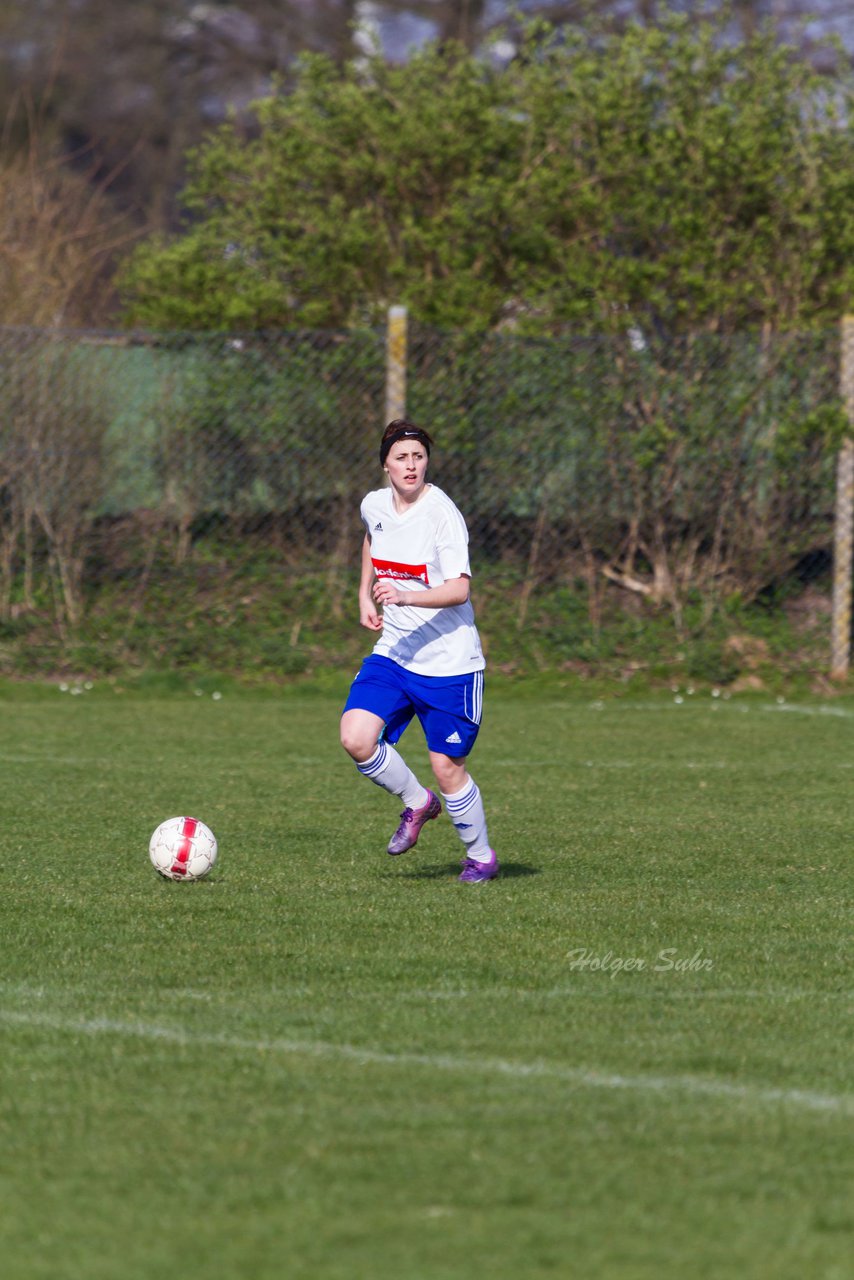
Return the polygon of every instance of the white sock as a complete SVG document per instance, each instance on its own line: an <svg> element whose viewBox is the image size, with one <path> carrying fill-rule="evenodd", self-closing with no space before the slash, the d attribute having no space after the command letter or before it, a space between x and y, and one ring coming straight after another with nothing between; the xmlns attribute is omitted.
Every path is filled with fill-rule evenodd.
<svg viewBox="0 0 854 1280"><path fill-rule="evenodd" d="M480 791L475 782L470 778L461 791L451 795L443 795L448 813L465 847L467 856L479 862L489 862L492 856L492 851L489 846L485 813Z"/></svg>
<svg viewBox="0 0 854 1280"><path fill-rule="evenodd" d="M355 765L359 772L387 791L399 797L407 808L417 809L422 807L427 803L428 797L427 792L393 746L380 740L374 753L367 761Z"/></svg>

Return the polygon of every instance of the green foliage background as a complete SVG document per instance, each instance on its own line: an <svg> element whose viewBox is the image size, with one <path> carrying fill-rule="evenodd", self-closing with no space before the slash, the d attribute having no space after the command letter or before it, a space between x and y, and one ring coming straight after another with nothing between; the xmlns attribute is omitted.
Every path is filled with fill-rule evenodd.
<svg viewBox="0 0 854 1280"><path fill-rule="evenodd" d="M734 44L725 38L723 21L698 24L672 15L653 28L633 24L620 34L587 28L575 35L532 24L521 55L503 69L454 46L426 46L401 67L376 59L339 65L320 55L303 58L294 86L256 102L254 128L235 123L213 134L192 156L183 235L147 242L133 255L123 279L129 319L157 328L223 330L377 323L390 303L403 303L425 324L483 330L510 323L525 332L609 332L652 322L674 330L733 330L748 325L803 327L841 314L851 295L854 242L854 141L850 77L821 78L768 28Z"/></svg>
<svg viewBox="0 0 854 1280"><path fill-rule="evenodd" d="M728 682L759 661L764 679L816 674L826 667L829 629L823 603L833 530L834 462L845 419L838 399L839 341L835 329L798 334L685 335L669 342L631 338L530 338L509 334L450 333L412 327L407 390L412 413L436 434L430 476L459 502L468 519L479 618L493 664L512 674L565 670L623 677L627 671ZM164 335L135 342L30 333L0 346L0 397L6 408L0 449L0 671L22 674L138 673L169 668L193 680L205 673L268 680L355 662L366 644L355 619L360 498L380 482L376 447L384 387L384 334L365 330L265 335ZM759 656L725 647L741 631L761 641ZM790 611L802 595L808 636Z"/></svg>
<svg viewBox="0 0 854 1280"><path fill-rule="evenodd" d="M452 45L424 47L403 66L306 56L294 83L255 104L252 125L234 120L192 154L185 233L142 245L125 266L127 318L148 332L106 347L66 334L20 334L0 350L0 394L8 411L0 438L0 610L12 668L96 664L192 661L194 641L219 666L276 665L288 673L351 653L338 634L351 596L359 497L377 482L375 451L384 398L384 325L389 303L406 303L410 316L407 410L437 435L433 475L461 504L490 582L485 623L508 662L537 670L571 660L560 627L583 615L585 662L625 620L603 583L659 634L664 614L679 652L701 645L688 664L725 678L733 660L719 651L721 619L786 599L818 579L831 548L834 458L847 423L839 399L838 317L850 301L854 258L852 85L842 72L821 79L769 28L733 43L724 24L669 17L658 25L576 31L529 25L521 54L505 68ZM210 606L236 622L244 648L151 628L175 582L210 573L229 588ZM244 599L268 598L260 579L270 573L289 607L270 635L240 630ZM527 650L528 622L543 618L539 640ZM604 647L621 663L623 643Z"/></svg>

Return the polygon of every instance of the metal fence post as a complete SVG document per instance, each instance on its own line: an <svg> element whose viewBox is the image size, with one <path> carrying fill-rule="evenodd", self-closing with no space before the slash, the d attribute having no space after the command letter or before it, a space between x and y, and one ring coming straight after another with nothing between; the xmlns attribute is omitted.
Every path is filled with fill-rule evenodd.
<svg viewBox="0 0 854 1280"><path fill-rule="evenodd" d="M399 305L389 307L388 313L386 347L386 388L384 425L393 420L406 417L407 308Z"/></svg>
<svg viewBox="0 0 854 1280"><path fill-rule="evenodd" d="M854 538L854 316L845 316L841 326L840 391L848 423L852 433L846 436L841 445L837 461L837 480L834 538L832 633L832 652L831 675L834 679L846 679L849 669L851 638L852 596L852 542Z"/></svg>

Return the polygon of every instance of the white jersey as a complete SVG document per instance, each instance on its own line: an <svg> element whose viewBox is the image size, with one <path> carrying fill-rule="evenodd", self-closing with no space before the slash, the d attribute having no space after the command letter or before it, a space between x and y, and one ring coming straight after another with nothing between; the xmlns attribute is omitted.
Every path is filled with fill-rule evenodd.
<svg viewBox="0 0 854 1280"><path fill-rule="evenodd" d="M429 485L421 498L401 514L396 511L391 487L369 492L362 501L360 513L371 544L371 558L377 578L392 578L408 593L442 585L447 580L470 575L468 534L464 518L449 497L434 485ZM460 605L436 608L390 605L383 607L383 631L373 653L391 659L417 675L448 677L481 670L486 666L470 600Z"/></svg>

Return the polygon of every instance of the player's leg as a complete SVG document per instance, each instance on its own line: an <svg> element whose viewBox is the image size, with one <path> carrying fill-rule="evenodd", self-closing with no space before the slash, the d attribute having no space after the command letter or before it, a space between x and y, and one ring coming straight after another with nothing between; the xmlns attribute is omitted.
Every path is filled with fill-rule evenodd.
<svg viewBox="0 0 854 1280"><path fill-rule="evenodd" d="M359 772L392 794L399 796L405 804L416 807L426 803L427 792L395 748L382 738L386 722L379 716L366 710L353 708L344 712L341 719L340 733L342 745L354 761Z"/></svg>
<svg viewBox="0 0 854 1280"><path fill-rule="evenodd" d="M351 709L344 712L341 722L341 740L344 747L354 760L358 771L382 788L400 798L404 806L398 827L390 839L387 850L392 855L402 854L414 845L425 822L438 816L441 811L440 802L434 793L422 785L394 746L381 738L386 723L378 716L361 709Z"/></svg>
<svg viewBox="0 0 854 1280"><path fill-rule="evenodd" d="M478 882L494 878L499 869L497 857L490 847L483 801L479 788L467 771L467 758L478 736L482 703L483 673L477 672L450 680L437 681L410 679L409 686L427 741L432 769L449 814L465 850L464 868L460 879L466 882Z"/></svg>
<svg viewBox="0 0 854 1280"><path fill-rule="evenodd" d="M340 732L342 745L354 761L359 772L379 786L400 798L404 806L399 826L389 842L388 852L394 855L402 853L414 845L425 822L439 815L442 806L434 793L423 786L393 744L398 740L412 717L413 709L396 682L395 673L368 659L353 684L341 719Z"/></svg>
<svg viewBox="0 0 854 1280"><path fill-rule="evenodd" d="M494 878L498 873L499 867L496 855L490 847L484 806L479 787L468 772L466 757L453 757L431 750L429 754L432 768L441 792L446 808L465 850L465 864L460 879L465 882L478 882Z"/></svg>

